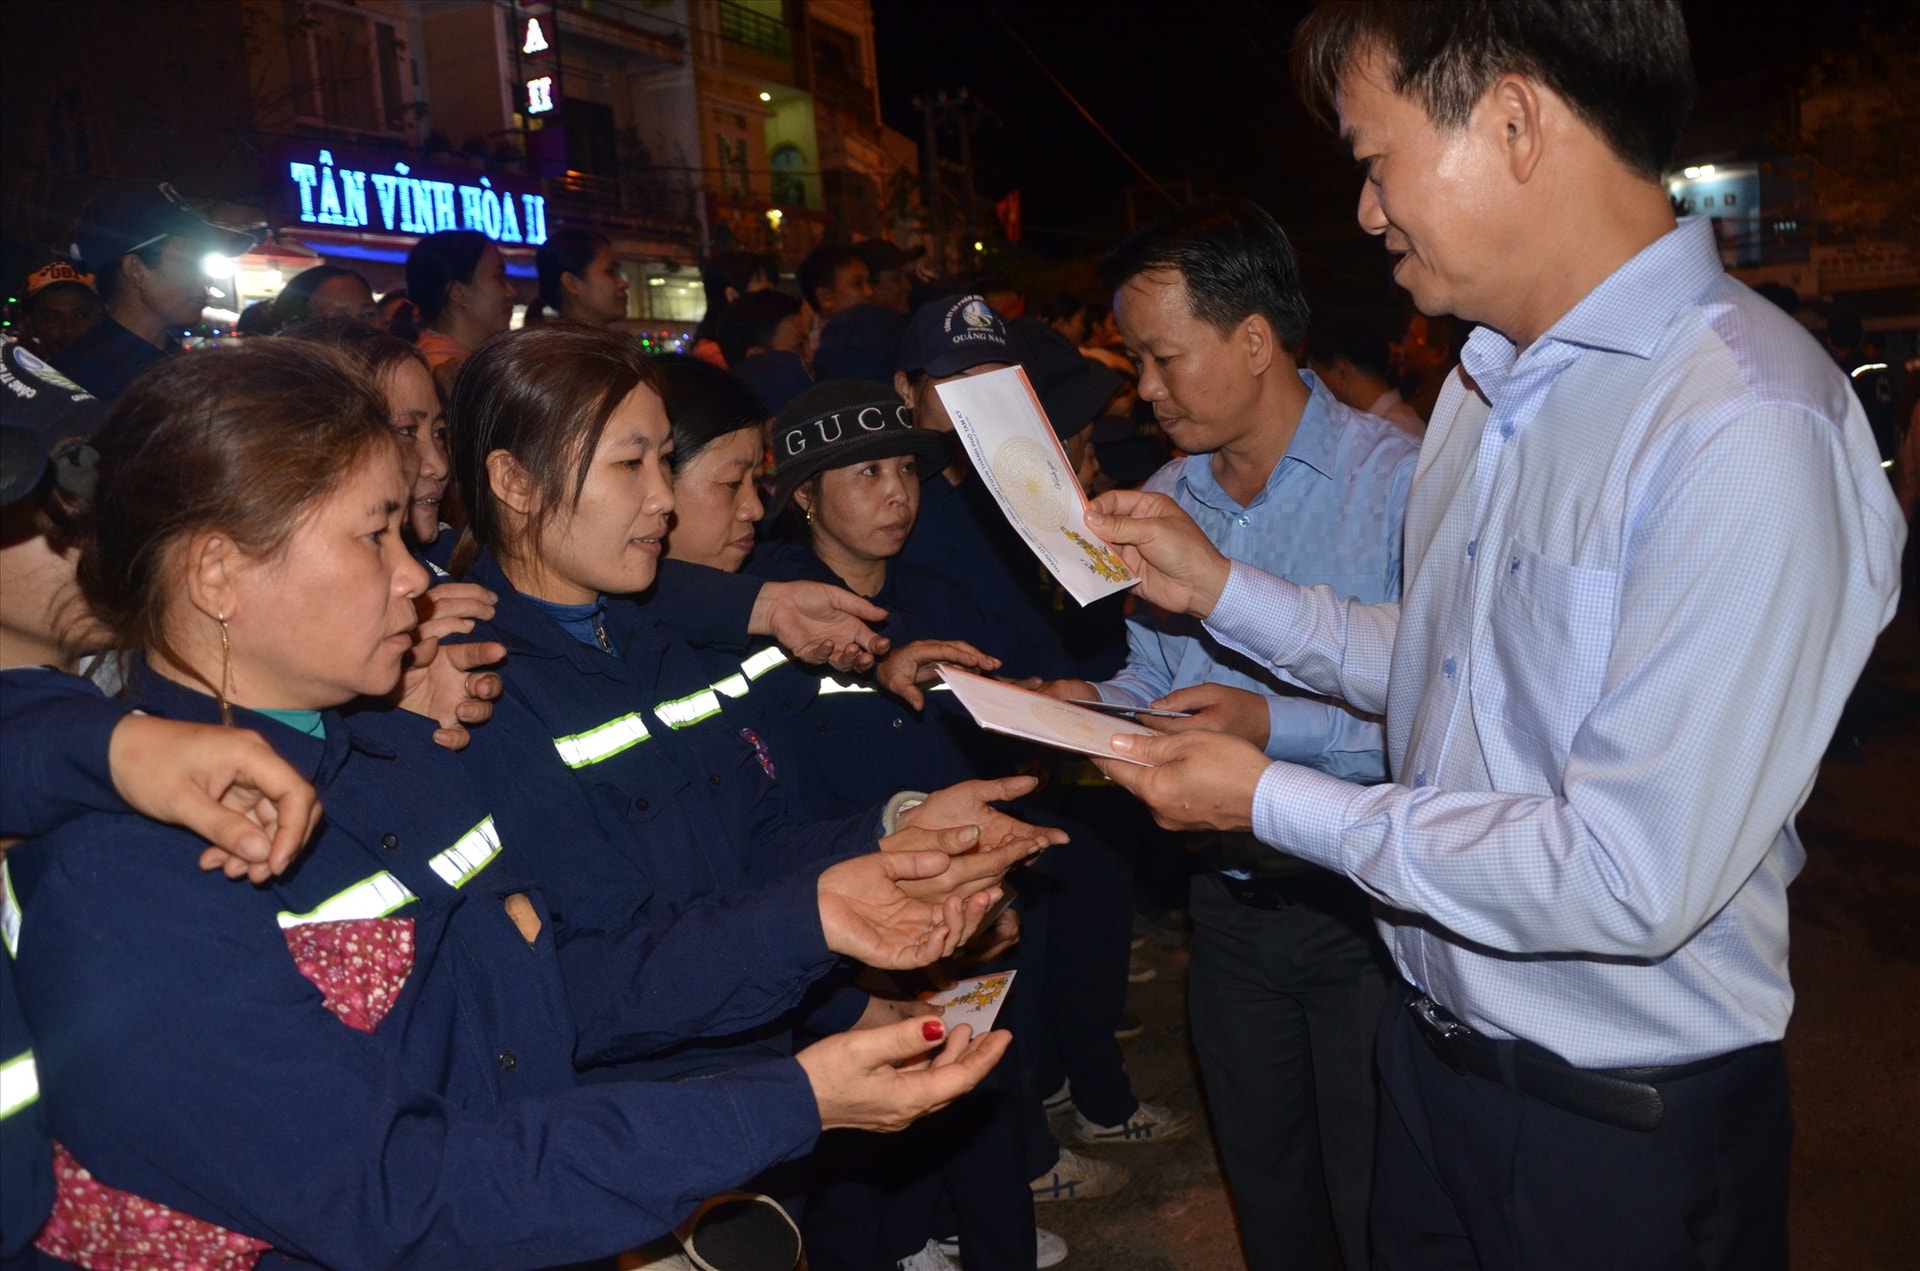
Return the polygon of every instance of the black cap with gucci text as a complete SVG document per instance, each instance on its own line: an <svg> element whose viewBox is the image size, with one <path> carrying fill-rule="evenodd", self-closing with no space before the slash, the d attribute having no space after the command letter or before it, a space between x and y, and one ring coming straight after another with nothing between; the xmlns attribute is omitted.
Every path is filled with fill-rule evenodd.
<svg viewBox="0 0 1920 1271"><path fill-rule="evenodd" d="M792 400L774 421L772 432L774 463L773 490L766 513L771 517L783 510L795 489L818 472L908 453L921 460L923 477L942 470L948 461L947 443L940 434L913 428L911 410L887 387L870 381L842 380L819 384Z"/></svg>

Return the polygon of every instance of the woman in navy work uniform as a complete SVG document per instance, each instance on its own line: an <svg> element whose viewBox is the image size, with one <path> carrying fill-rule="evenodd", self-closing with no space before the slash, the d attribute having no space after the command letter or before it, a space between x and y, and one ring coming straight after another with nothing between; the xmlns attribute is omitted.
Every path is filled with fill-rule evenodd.
<svg viewBox="0 0 1920 1271"><path fill-rule="evenodd" d="M765 452L766 422L753 392L734 375L690 356L656 357L675 446L674 510L667 545L669 559L732 573L741 570L755 550L774 553L797 550L782 542L758 545L756 529L765 512L757 481ZM797 815L826 819L868 805L873 799L843 800L826 781L809 772L807 759L821 740L802 720L823 679L814 667L797 664L776 644L764 640L745 650L715 648L689 635L706 657L707 672L729 697L751 712L755 730L777 763L789 759L806 778L783 782ZM911 682L934 657L982 670L997 669L998 662L963 644L942 641L937 648L893 648L875 664L873 682L898 692L915 693ZM907 765L890 790L943 773L941 768ZM864 682L843 670L829 677L836 690L869 692ZM675 612L667 608L664 618L679 630Z"/></svg>
<svg viewBox="0 0 1920 1271"><path fill-rule="evenodd" d="M901 1071L891 1064L925 1053L918 1023L823 1043L797 1058L700 1083L573 1088L572 1056L587 1042L553 937L545 896L518 878L460 758L433 744L429 724L392 712L346 721L331 708L394 687L426 575L406 554L398 531L409 488L378 395L334 354L284 342L183 358L141 381L103 433L99 500L79 575L90 606L129 654L140 707L173 720L245 722L317 785L329 813L312 851L279 883L241 895L197 868L200 840L131 815L88 815L14 851L7 862L18 923L17 988L37 1049L47 1126L57 1146L58 1199L39 1246L53 1259L98 1269L167 1260L238 1269L296 1257L338 1266L547 1264L610 1253L661 1233L703 1197L809 1148L822 1125L905 1122L974 1084L1005 1044L956 1032L934 1067ZM949 947L956 937L928 911L900 924L898 944ZM893 860L907 874L947 868L943 853L902 853ZM771 954L785 932L758 929Z"/></svg>
<svg viewBox="0 0 1920 1271"><path fill-rule="evenodd" d="M985 764L1005 763L1009 749L985 737L945 693L919 692L939 660L974 661L991 668L999 664L979 651L996 633L953 579L927 568L901 568L896 559L915 525L922 476L932 479L945 461L945 442L935 433L914 429L907 409L882 385L841 380L820 385L795 399L774 423L772 515L790 509L799 544L761 554L753 566L768 577L837 580L890 612L879 630L893 641L897 688L917 699L912 702L844 677L826 677L798 720L809 741L800 777L822 784L838 806L857 806L908 772L930 772L947 781L964 780ZM1009 1064L983 1089L896 1143L843 1138L822 1154L822 1180L811 1195L804 1221L811 1258L825 1268L956 1266L930 1237L957 1231L969 1266L983 1267L1051 1266L1066 1255L1063 1240L1036 1229L1019 1122L1020 1104ZM820 765L815 755L862 754L861 765Z"/></svg>
<svg viewBox="0 0 1920 1271"><path fill-rule="evenodd" d="M50 512L65 498L47 461L49 444L66 432L74 409L92 400L10 339L0 339L5 376L34 391L0 394L0 665L0 855L14 837L40 834L89 809L123 811L129 801L147 815L183 824L213 840L203 865L264 878L290 861L318 812L309 786L252 734L202 728L128 713L83 680L51 669L68 661L72 558ZM11 984L15 930L4 894L0 896L0 1112L0 1266L23 1258L52 1204L51 1150L38 1107L37 1067ZM257 796L255 821L243 813L249 791ZM218 801L230 794L237 805L230 810Z"/></svg>
<svg viewBox="0 0 1920 1271"><path fill-rule="evenodd" d="M504 827L537 827L562 804L599 824L601 836L546 836L533 868L555 897L563 944L570 929L605 930L663 918L698 903L736 904L754 890L782 886L828 861L898 844L897 826L979 824L989 850L954 862L984 887L1051 838L985 806L981 799L1004 797L991 782L937 793L918 809L870 808L833 822L801 823L790 816L773 759L697 656L658 616L659 602L638 605L628 596L652 584L673 504L668 468L672 440L650 360L617 334L549 326L497 338L476 352L463 370L451 406L456 472L468 499L479 554L468 577L499 596L495 615L475 632L508 648L512 669L498 713L472 747ZM688 1077L724 1070L790 1049L789 1025L786 1021L753 1035L708 1034L713 1044L660 1051L635 1042L608 1076ZM824 1003L812 1026L822 1033L889 1017L860 995L845 994ZM738 959L744 951L715 946L715 965Z"/></svg>
<svg viewBox="0 0 1920 1271"><path fill-rule="evenodd" d="M815 755L856 747L866 760L858 766L820 765L804 774L827 788L837 807L863 805L878 789L917 771L947 782L966 780L987 763L1002 762L1009 749L985 738L946 693L924 694L916 687L938 683L933 667L943 661L997 670L1000 661L990 656L997 632L955 579L930 568L900 566L897 559L916 522L922 478L933 478L945 461L945 443L937 434L912 427L910 412L881 385L841 380L817 386L794 400L773 425L775 471L771 515L791 511L799 542L767 546L751 564L761 577L836 582L880 605L890 616L876 628L893 642L902 699L881 695L876 686L827 675L804 717Z"/></svg>

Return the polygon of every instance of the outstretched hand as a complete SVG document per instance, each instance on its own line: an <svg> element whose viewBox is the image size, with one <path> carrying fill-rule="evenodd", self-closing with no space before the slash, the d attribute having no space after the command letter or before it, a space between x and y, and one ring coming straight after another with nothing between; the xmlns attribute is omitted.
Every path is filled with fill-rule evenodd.
<svg viewBox="0 0 1920 1271"><path fill-rule="evenodd" d="M1166 736L1115 735L1110 744L1115 752L1152 766L1144 767L1112 759L1093 759L1103 774L1145 802L1159 825L1170 830L1246 831L1252 828L1252 803L1257 784L1271 762L1263 752L1244 740L1216 732L1190 732Z"/></svg>
<svg viewBox="0 0 1920 1271"><path fill-rule="evenodd" d="M879 1132L896 1132L974 1088L1003 1056L1012 1035L1000 1029L976 1038L967 1024L948 1030L937 1018L906 1019L884 1027L836 1034L799 1052L796 1058L812 1085L823 1129L850 1128Z"/></svg>
<svg viewBox="0 0 1920 1271"><path fill-rule="evenodd" d="M918 686L938 682L937 667L944 662L984 673L996 670L1002 665L1001 660L985 653L965 641L921 640L893 649L879 663L874 672L876 681L883 690L904 701L916 711L924 708L925 697Z"/></svg>
<svg viewBox="0 0 1920 1271"><path fill-rule="evenodd" d="M963 781L929 794L924 801L900 814L898 821L900 828L937 828L964 825L979 826L981 847L990 851L1009 843L1038 839L1042 844L1057 846L1070 841L1065 830L1032 825L996 808L993 804L1023 798L1037 789L1038 779L1031 776L1011 776L1001 778Z"/></svg>
<svg viewBox="0 0 1920 1271"><path fill-rule="evenodd" d="M114 787L131 808L150 818L179 825L210 842L200 859L201 868L263 884L290 866L318 824L322 809L313 788L255 732L133 714L123 718L110 735L108 759Z"/></svg>
<svg viewBox="0 0 1920 1271"><path fill-rule="evenodd" d="M1229 578L1231 563L1207 538L1204 532L1173 499L1161 494L1130 490L1111 490L1091 501L1087 525L1118 549L1125 563L1141 580L1134 594L1168 611L1205 619L1213 610Z"/></svg>
<svg viewBox="0 0 1920 1271"><path fill-rule="evenodd" d="M870 853L837 863L821 873L817 886L819 913L826 945L834 952L883 970L917 969L952 953L975 933L998 897L997 873L969 891L939 883L952 873L953 855L978 838L970 827L927 836L929 850L907 850ZM936 880L913 893L907 889L911 882Z"/></svg>
<svg viewBox="0 0 1920 1271"><path fill-rule="evenodd" d="M841 587L814 581L766 582L757 595L749 621L749 634L771 636L797 660L813 664L827 664L840 671L867 671L892 645L867 624L885 621L887 611Z"/></svg>

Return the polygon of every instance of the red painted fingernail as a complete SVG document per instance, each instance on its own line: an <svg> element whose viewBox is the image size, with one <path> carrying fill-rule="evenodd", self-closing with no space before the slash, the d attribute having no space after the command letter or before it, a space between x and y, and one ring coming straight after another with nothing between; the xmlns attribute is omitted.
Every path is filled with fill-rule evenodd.
<svg viewBox="0 0 1920 1271"><path fill-rule="evenodd" d="M925 1019L922 1024L921 1029L923 1037L927 1042L937 1042L943 1038L945 1031L944 1025L939 1019Z"/></svg>

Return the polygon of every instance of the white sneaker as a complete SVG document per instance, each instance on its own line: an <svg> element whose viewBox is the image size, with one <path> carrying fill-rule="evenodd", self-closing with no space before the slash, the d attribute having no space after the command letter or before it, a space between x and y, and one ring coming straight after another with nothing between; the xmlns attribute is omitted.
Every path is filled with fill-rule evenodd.
<svg viewBox="0 0 1920 1271"><path fill-rule="evenodd" d="M1058 1265L1066 1259L1069 1249L1064 1238L1043 1228L1036 1227L1036 1269L1041 1271ZM960 1242L955 1238L937 1242L938 1248L958 1266L960 1257Z"/></svg>
<svg viewBox="0 0 1920 1271"><path fill-rule="evenodd" d="M1043 1110L1048 1117L1064 1113L1073 1107L1070 1081L1063 1080L1063 1085L1043 1100Z"/></svg>
<svg viewBox="0 0 1920 1271"><path fill-rule="evenodd" d="M898 1271L964 1271L957 1255L957 1241L954 1246L955 1253L950 1257L939 1241L929 1240L924 1248L897 1263Z"/></svg>
<svg viewBox="0 0 1920 1271"><path fill-rule="evenodd" d="M1097 1125L1076 1110L1073 1127L1073 1138L1080 1143L1097 1145L1122 1144L1169 1143L1183 1138L1190 1134L1194 1126L1193 1118L1188 1114L1142 1101L1133 1115L1123 1124L1111 1126Z"/></svg>
<svg viewBox="0 0 1920 1271"><path fill-rule="evenodd" d="M1137 957L1130 957L1127 978L1128 984L1144 984L1152 982L1158 978L1158 969Z"/></svg>
<svg viewBox="0 0 1920 1271"><path fill-rule="evenodd" d="M1035 1203L1095 1198L1110 1195L1125 1187L1130 1179L1128 1171L1122 1167L1100 1159L1083 1155L1070 1149L1062 1148L1053 1170L1030 1182Z"/></svg>

